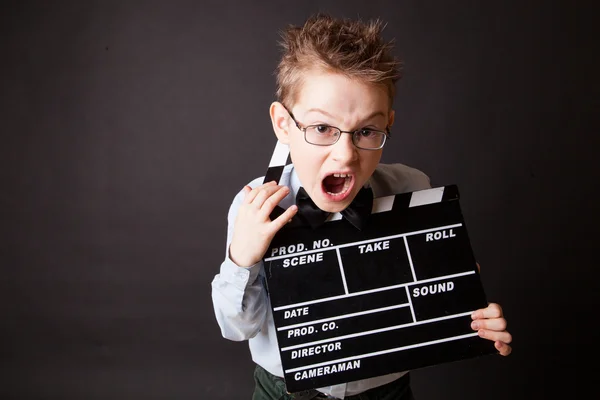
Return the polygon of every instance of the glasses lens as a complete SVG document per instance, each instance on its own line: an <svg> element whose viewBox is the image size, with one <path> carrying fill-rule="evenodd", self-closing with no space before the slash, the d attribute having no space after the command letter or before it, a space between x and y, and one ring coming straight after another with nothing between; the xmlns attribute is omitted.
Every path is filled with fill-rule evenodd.
<svg viewBox="0 0 600 400"><path fill-rule="evenodd" d="M353 138L355 145L360 148L367 149L378 149L382 147L385 141L385 133L380 131L365 129L354 132Z"/></svg>
<svg viewBox="0 0 600 400"><path fill-rule="evenodd" d="M321 145L330 145L336 142L340 134L341 134L339 130L330 126L326 125L313 125L307 127L305 131L305 136L307 141L312 144Z"/></svg>

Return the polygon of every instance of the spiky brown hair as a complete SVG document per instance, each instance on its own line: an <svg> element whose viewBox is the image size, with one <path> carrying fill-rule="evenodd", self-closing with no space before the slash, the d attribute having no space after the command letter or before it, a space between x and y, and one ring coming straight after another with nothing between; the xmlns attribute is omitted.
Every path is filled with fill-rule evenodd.
<svg viewBox="0 0 600 400"><path fill-rule="evenodd" d="M393 41L385 42L382 36L383 24L379 19L365 22L346 18L338 19L326 14L318 13L309 18L303 26L290 25L281 34L282 39L279 43L283 53L276 70L277 92L277 99L290 108L297 99L299 88L302 83L303 73L316 68L341 74L370 83L384 85L388 91L391 107L395 93L395 84L401 77L402 63L392 55Z"/></svg>

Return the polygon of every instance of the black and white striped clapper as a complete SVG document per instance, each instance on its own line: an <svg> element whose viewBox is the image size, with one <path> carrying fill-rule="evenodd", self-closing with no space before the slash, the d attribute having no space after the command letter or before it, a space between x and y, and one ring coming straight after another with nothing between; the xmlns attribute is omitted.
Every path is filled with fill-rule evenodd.
<svg viewBox="0 0 600 400"><path fill-rule="evenodd" d="M264 267L287 390L293 392L341 383L495 353L493 342L480 338L470 327L472 311L486 306L487 302L459 203L459 193L455 184L441 187L374 199L373 211L366 229L359 230L339 217L331 219L317 230L300 226L285 228L277 233L264 258ZM278 142L264 181L280 180L283 169L289 162L288 147Z"/></svg>

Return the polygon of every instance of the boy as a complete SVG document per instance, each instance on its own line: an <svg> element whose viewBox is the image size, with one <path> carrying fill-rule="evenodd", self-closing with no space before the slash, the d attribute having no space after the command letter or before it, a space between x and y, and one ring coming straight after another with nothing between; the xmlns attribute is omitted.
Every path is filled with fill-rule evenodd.
<svg viewBox="0 0 600 400"><path fill-rule="evenodd" d="M279 183L269 182L262 184L262 177L252 181L235 197L229 211L226 257L212 283L212 296L216 317L224 337L233 340L248 340L253 360L256 364L253 400L330 398L349 399L412 399L408 371L296 393L287 393L275 333L274 323L266 290L262 259L274 235L292 219L302 219L295 202L298 192L307 195L326 216L346 209L365 186L369 196L378 197L429 188L429 178L421 172L401 164L385 165L379 163L384 146L394 121L392 106L400 64L391 54L391 44L383 42L381 36L382 24L378 21L363 22L344 19L340 20L319 14L308 19L303 27L289 27L283 35L283 55L277 69L278 100L270 105L270 114L274 131L279 141L289 146L292 163L286 166ZM501 355L511 354L511 335L506 330L506 322L499 304L490 304L487 308L474 311L472 327L483 338L494 341L496 348ZM270 216L277 204L286 211L271 220Z"/></svg>

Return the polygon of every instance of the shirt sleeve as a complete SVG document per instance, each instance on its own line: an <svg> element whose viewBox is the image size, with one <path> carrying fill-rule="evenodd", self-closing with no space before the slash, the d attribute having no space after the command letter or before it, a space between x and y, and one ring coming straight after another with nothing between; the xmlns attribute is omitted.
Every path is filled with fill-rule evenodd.
<svg viewBox="0 0 600 400"><path fill-rule="evenodd" d="M219 273L213 279L211 285L211 293L216 319L224 338L236 341L247 340L257 335L267 315L268 302L264 282L264 269L262 261L250 267L240 267L229 258L229 248L232 237L235 218L245 194L241 190L233 200L228 213L228 224L225 259L221 264Z"/></svg>

